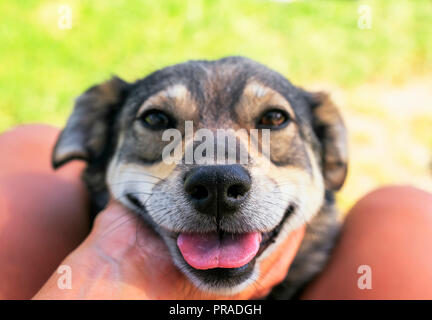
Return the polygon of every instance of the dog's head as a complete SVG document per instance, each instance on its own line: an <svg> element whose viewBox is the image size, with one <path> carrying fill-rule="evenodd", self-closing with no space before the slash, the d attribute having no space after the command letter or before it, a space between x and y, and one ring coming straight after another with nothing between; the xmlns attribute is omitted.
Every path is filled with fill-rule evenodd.
<svg viewBox="0 0 432 320"><path fill-rule="evenodd" d="M311 220L324 203L325 194L339 189L345 179L347 164L345 128L339 113L326 94L307 92L294 86L280 74L246 58L232 57L214 61L192 61L162 69L132 84L116 78L91 88L78 98L73 113L56 146L53 157L54 166L58 166L72 159L84 159L92 166L102 163L106 185L111 196L142 216L164 239L175 263L197 286L210 290L223 290L238 291L258 278L260 262L293 230Z"/></svg>

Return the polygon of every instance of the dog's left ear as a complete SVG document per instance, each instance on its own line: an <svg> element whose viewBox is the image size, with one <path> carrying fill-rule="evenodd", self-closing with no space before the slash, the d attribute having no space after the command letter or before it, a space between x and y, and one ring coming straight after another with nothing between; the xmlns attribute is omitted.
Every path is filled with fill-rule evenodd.
<svg viewBox="0 0 432 320"><path fill-rule="evenodd" d="M331 100L328 94L324 92L304 92L306 99L311 107L314 131L321 145L322 153L322 164L326 190L338 191L341 188L345 180L347 172L348 149L347 134L345 126L342 117L337 108Z"/></svg>
<svg viewBox="0 0 432 320"><path fill-rule="evenodd" d="M91 87L80 96L76 100L73 112L69 118L66 126L60 135L54 149L52 157L52 164L55 169L74 159L81 159L90 162L100 156L106 147L110 132L111 121L112 117L121 106L130 85L118 77L113 78L101 84Z"/></svg>

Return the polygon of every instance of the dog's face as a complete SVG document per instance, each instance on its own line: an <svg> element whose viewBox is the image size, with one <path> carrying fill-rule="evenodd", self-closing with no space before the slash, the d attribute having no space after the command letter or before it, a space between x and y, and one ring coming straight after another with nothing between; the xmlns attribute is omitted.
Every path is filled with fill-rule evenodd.
<svg viewBox="0 0 432 320"><path fill-rule="evenodd" d="M346 141L344 125L338 112L325 94L312 94L296 87L278 73L248 59L235 57L214 61L193 61L160 70L133 84L129 84L117 78L90 89L77 100L75 110L57 144L53 159L56 167L74 158L85 159L89 164L106 163L103 167L105 182L111 196L142 216L160 235L167 244L175 264L198 286L207 290L237 292L258 278L262 261L293 230L310 221L323 205L325 192L340 189L346 174Z"/></svg>

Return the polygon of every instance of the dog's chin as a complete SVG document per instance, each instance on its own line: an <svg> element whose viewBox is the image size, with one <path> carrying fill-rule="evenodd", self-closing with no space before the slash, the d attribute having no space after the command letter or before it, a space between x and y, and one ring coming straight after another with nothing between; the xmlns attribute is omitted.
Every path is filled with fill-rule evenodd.
<svg viewBox="0 0 432 320"><path fill-rule="evenodd" d="M254 259L242 267L234 268L215 268L204 270L195 269L186 262L180 254L174 259L176 265L182 270L182 271L192 282L195 286L204 291L214 293L229 295L235 294L241 291L255 281L257 277L257 272L255 266L256 259Z"/></svg>

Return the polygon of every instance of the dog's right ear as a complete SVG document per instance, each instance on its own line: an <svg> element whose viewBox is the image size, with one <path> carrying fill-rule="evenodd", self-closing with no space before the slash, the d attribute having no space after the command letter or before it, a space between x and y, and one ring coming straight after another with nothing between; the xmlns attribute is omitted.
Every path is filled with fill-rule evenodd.
<svg viewBox="0 0 432 320"><path fill-rule="evenodd" d="M110 130L111 118L121 106L123 103L130 85L118 77L113 78L99 85L94 86L90 88L80 96L76 100L73 112L68 121L66 126L60 135L54 149L52 157L52 164L55 169L74 159L81 159L89 162L97 157L104 151Z"/></svg>

